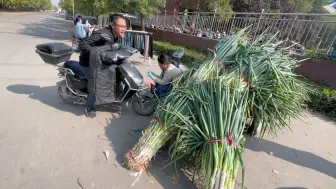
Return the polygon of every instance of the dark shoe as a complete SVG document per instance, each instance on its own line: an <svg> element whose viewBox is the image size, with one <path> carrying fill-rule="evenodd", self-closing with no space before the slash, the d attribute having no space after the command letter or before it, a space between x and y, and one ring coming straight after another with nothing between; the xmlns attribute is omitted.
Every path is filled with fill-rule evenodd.
<svg viewBox="0 0 336 189"><path fill-rule="evenodd" d="M110 108L116 111L122 111L123 109L126 105L122 103L111 103L110 106Z"/></svg>
<svg viewBox="0 0 336 189"><path fill-rule="evenodd" d="M95 118L96 116L96 112L94 108L85 108L85 112L87 117L91 118Z"/></svg>

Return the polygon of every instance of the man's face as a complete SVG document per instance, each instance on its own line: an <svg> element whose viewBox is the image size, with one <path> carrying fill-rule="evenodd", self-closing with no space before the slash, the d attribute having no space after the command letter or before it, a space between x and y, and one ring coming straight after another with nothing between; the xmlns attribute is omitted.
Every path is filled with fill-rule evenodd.
<svg viewBox="0 0 336 189"><path fill-rule="evenodd" d="M113 24L112 22L112 29L114 34L118 36L116 37L124 37L124 36L126 29L126 20L125 20L121 18L117 19Z"/></svg>

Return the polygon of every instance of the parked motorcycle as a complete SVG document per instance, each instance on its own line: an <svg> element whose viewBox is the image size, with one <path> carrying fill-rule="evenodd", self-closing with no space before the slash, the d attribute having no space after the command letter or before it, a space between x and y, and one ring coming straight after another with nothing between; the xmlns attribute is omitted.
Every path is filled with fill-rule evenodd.
<svg viewBox="0 0 336 189"><path fill-rule="evenodd" d="M154 104L150 103L147 103L148 97L148 89L145 85L143 77L134 65L130 63L127 59L137 52L137 49L124 46L115 51L119 64L115 67L118 80L116 83L116 91L114 97L115 101L107 106L114 108L115 107L119 108L123 107L122 105L126 104L130 101L132 101L132 106L137 113L141 115L150 115L154 110ZM77 74L67 66L70 58L74 50L69 46L62 43L47 43L47 44L36 45L36 53L38 53L45 63L53 65L57 67L61 81L57 82L58 93L61 99L70 104L85 105L87 104L88 91L87 90L88 82L87 78ZM62 62L66 62L62 66Z"/></svg>

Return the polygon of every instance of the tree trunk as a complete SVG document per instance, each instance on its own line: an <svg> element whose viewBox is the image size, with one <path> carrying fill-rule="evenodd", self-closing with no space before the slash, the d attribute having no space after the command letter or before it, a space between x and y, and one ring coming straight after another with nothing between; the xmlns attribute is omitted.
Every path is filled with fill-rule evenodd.
<svg viewBox="0 0 336 189"><path fill-rule="evenodd" d="M145 31L145 27L144 18L145 17L141 16L141 25L142 31Z"/></svg>

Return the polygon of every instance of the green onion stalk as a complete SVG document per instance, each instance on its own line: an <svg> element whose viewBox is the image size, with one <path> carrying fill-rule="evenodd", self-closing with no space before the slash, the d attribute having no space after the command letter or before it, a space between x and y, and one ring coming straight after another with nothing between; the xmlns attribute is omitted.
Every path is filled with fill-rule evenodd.
<svg viewBox="0 0 336 189"><path fill-rule="evenodd" d="M176 109L178 109L180 114L182 114L187 111L186 106L189 100L190 102L189 94L183 93L178 93L174 92L168 96L159 108L160 110L155 112L153 120L150 123L148 128L143 131L141 136L138 142L124 157L124 164L127 169L133 171L139 172L147 168L150 160L161 147L173 136L175 136L177 128L176 125L184 124L181 120L177 115Z"/></svg>
<svg viewBox="0 0 336 189"><path fill-rule="evenodd" d="M197 83L192 86L185 89L190 91L193 99L197 99L188 104L189 113L183 115L187 115L188 119L181 118L184 125L180 125L175 142L173 143L171 156L172 158L172 163L193 154L200 154L201 162L201 173L203 177L203 189L233 189L238 169L243 166L242 155L244 142L245 140L243 135L246 109L248 102L248 91L244 82L238 77L235 79L220 76L218 79Z"/></svg>

